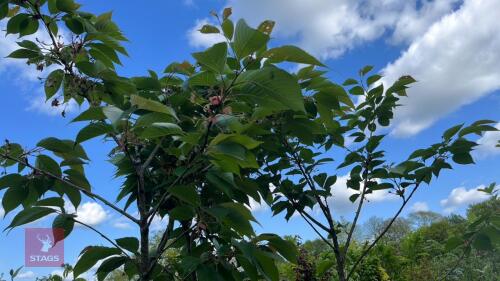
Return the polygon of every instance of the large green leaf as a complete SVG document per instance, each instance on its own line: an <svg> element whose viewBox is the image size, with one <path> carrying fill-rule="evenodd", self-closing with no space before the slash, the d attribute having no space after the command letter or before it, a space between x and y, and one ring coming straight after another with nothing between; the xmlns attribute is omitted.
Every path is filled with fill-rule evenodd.
<svg viewBox="0 0 500 281"><path fill-rule="evenodd" d="M173 135L182 135L183 133L182 129L177 125L172 123L157 122L159 123L155 123L151 124L151 126L146 128L140 133L140 137L145 138L153 138L166 136Z"/></svg>
<svg viewBox="0 0 500 281"><path fill-rule="evenodd" d="M45 90L46 98L47 99L51 98L59 89L62 83L64 76L64 71L60 69L58 69L50 73L45 82L44 86Z"/></svg>
<svg viewBox="0 0 500 281"><path fill-rule="evenodd" d="M168 190L171 194L180 199L197 207L200 203L200 197L197 192L195 187L193 186L189 186L177 185L179 186L174 186L172 187Z"/></svg>
<svg viewBox="0 0 500 281"><path fill-rule="evenodd" d="M28 194L26 189L22 187L12 187L8 189L7 189L2 199L2 204L5 215L16 208L17 207L24 201Z"/></svg>
<svg viewBox="0 0 500 281"><path fill-rule="evenodd" d="M227 43L223 43L219 43L207 49L206 51L194 53L192 55L198 62L198 63L207 68L217 73L223 73L226 64L227 54Z"/></svg>
<svg viewBox="0 0 500 281"><path fill-rule="evenodd" d="M48 156L40 154L37 157L35 166L39 169L45 172L47 172L57 177L61 177L62 173L59 164L54 160Z"/></svg>
<svg viewBox="0 0 500 281"><path fill-rule="evenodd" d="M78 277L78 276L87 271L99 261L108 257L121 254L121 252L119 249L100 246L90 246L85 249L78 260L78 261L74 267L73 274L74 278Z"/></svg>
<svg viewBox="0 0 500 281"><path fill-rule="evenodd" d="M259 31L248 26L245 20L241 19L237 22L234 35L233 48L238 58L241 59L264 47L269 40L269 36Z"/></svg>
<svg viewBox="0 0 500 281"><path fill-rule="evenodd" d="M27 208L18 213L13 219L9 226L6 229L12 228L32 222L48 215L55 212L56 210L52 208L44 207L33 207L31 208Z"/></svg>
<svg viewBox="0 0 500 281"><path fill-rule="evenodd" d="M102 120L106 118L106 116L104 115L102 107L90 107L90 108L80 114L71 121L72 122L85 121L94 120L92 121Z"/></svg>
<svg viewBox="0 0 500 281"><path fill-rule="evenodd" d="M124 237L122 238L116 239L117 244L121 247L130 252L135 253L138 251L139 247L139 242L137 238L135 237Z"/></svg>
<svg viewBox="0 0 500 281"><path fill-rule="evenodd" d="M80 130L76 138L76 143L80 143L93 138L109 133L113 131L113 127L111 125L101 122L97 122L99 123L92 123Z"/></svg>
<svg viewBox="0 0 500 281"><path fill-rule="evenodd" d="M99 267L96 272L98 281L104 281L107 276L107 275L121 266L128 260L128 258L123 256L117 256L115 257L111 257L105 260Z"/></svg>
<svg viewBox="0 0 500 281"><path fill-rule="evenodd" d="M263 53L261 56L269 59L265 62L273 63L277 63L285 61L292 62L322 66L326 66L323 64L314 57L302 49L295 46L289 45L279 47L270 49Z"/></svg>
<svg viewBox="0 0 500 281"><path fill-rule="evenodd" d="M136 106L140 109L167 114L177 119L175 112L172 108L165 105L157 101L152 100L136 95L132 95L130 99L131 104Z"/></svg>
<svg viewBox="0 0 500 281"><path fill-rule="evenodd" d="M262 107L273 111L290 110L305 112L301 89L295 77L283 70L273 66L267 66L260 69L247 71L238 77L237 82L240 86L238 95L252 103L257 104Z"/></svg>

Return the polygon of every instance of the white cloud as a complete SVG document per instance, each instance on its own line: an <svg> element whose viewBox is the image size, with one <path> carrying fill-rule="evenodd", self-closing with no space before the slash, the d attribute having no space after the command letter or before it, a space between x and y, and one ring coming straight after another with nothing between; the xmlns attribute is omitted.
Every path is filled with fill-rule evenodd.
<svg viewBox="0 0 500 281"><path fill-rule="evenodd" d="M116 221L113 223L113 227L114 227L118 229L122 229L127 230L132 228L132 225L130 223L123 221L119 220L121 221Z"/></svg>
<svg viewBox="0 0 500 281"><path fill-rule="evenodd" d="M349 178L348 174L337 178L336 183L332 187L332 196L328 199L330 207L333 209L334 214L343 215L349 214L355 210L359 201L359 197L354 203L349 200L349 197L354 194L359 193L355 190L351 189L347 187L347 181ZM379 190L366 195L366 199L371 203L380 202L397 199L398 197L392 194L385 190Z"/></svg>
<svg viewBox="0 0 500 281"><path fill-rule="evenodd" d="M97 202L86 202L78 207L76 211L77 220L89 225L94 226L98 225L105 221L109 216L108 212ZM68 212L71 213L75 212L73 206L67 200L65 205L65 207Z"/></svg>
<svg viewBox="0 0 500 281"><path fill-rule="evenodd" d="M255 26L264 20L273 20L277 22L273 36L285 39L290 39L300 46L312 53L323 58L335 58L356 46L379 38L388 31L393 31L393 42L405 42L422 34L430 24L445 14L453 10L453 4L460 0L419 1L381 0L372 1L334 0L260 0L246 1L228 0L225 5L233 8L234 19L243 18ZM192 40L193 44L200 46L204 46L201 41ZM190 36L190 40L199 38Z"/></svg>
<svg viewBox="0 0 500 281"><path fill-rule="evenodd" d="M3 79L7 79L11 81L22 91L30 94L27 97L29 104L26 109L50 115L60 115L63 110L67 113L73 112L78 109L78 105L73 101L64 106L54 107L51 106L52 99L46 102L43 87L39 80L39 77L47 77L50 72L56 68L52 66L47 68L42 71L37 71L35 65L27 65L24 59L17 59L5 58L13 51L20 48L15 42L26 40L39 41L47 43L50 42L50 38L43 28L31 35L20 38L12 34L6 36L4 31L6 28L7 21L3 19L0 23L0 37L3 37L0 41L0 73ZM67 31L62 28L59 32L62 38L67 37Z"/></svg>
<svg viewBox="0 0 500 281"><path fill-rule="evenodd" d="M500 139L500 131L489 131L491 132L486 132L482 137L477 140L478 145L474 151L474 155L479 158L485 158L493 155L497 155L500 154L500 148L495 146L499 143ZM500 122L495 125L496 128L500 130Z"/></svg>
<svg viewBox="0 0 500 281"><path fill-rule="evenodd" d="M203 25L207 24L211 24L208 19L204 18L206 19L197 20L195 26L189 30L187 34L189 43L192 47L209 47L217 43L225 41L224 37L220 34L203 34L199 31Z"/></svg>
<svg viewBox="0 0 500 281"><path fill-rule="evenodd" d="M430 210L428 204L425 202L418 201L413 204L410 209L411 212L426 212Z"/></svg>
<svg viewBox="0 0 500 281"><path fill-rule="evenodd" d="M455 211L462 207L465 207L471 204L479 203L488 199L489 197L487 194L478 190L486 187L483 185L481 185L471 189L467 189L464 187L460 187L453 189L447 198L440 201L440 203L443 208L445 213L450 213Z"/></svg>
<svg viewBox="0 0 500 281"><path fill-rule="evenodd" d="M415 40L403 54L394 62L388 65L384 70L386 81L393 81L402 75L409 74L419 81L409 89L409 97L401 100L402 106L396 110L395 126L393 131L393 135L404 136L413 135L430 126L439 118L500 88L500 42L498 34L498 10L500 10L500 2L496 0L467 0L458 10L444 17L429 28L425 34Z"/></svg>
<svg viewBox="0 0 500 281"><path fill-rule="evenodd" d="M16 279L21 279L34 280L35 278L35 273L32 271L24 271L26 272L21 272L17 275Z"/></svg>

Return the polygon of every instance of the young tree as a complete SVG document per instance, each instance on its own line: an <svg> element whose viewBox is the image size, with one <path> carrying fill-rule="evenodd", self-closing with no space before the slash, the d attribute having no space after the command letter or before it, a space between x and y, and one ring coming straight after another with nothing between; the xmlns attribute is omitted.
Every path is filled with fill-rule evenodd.
<svg viewBox="0 0 500 281"><path fill-rule="evenodd" d="M471 134L481 135L485 131L495 131L492 120L482 120L474 122L470 126L458 125L445 131L440 141L425 148L416 150L405 160L397 164L387 162L384 150L379 147L384 139L384 128L390 125L394 110L398 105L400 98L405 96L408 85L416 81L410 76L403 76L392 85L378 82L383 77L377 74L369 75L372 67L368 66L359 71L359 79L347 79L342 86L335 84L323 76L325 72L316 70L311 66L300 70L297 75L300 84L305 92L305 104L306 114L299 117L295 114L282 114L274 120L274 134L266 137L273 140L263 142L274 144L267 149L271 152L261 157L264 167L258 180L270 182L275 186L272 207L275 214L285 212L287 221L295 212L299 214L327 244L335 254L337 278L342 281L350 280L355 276L359 265L373 248L388 232L395 223L400 221L399 216L415 193L422 185L430 184L432 179L438 176L443 169L452 169L451 164L472 164L473 160L470 153L477 144L469 138ZM401 204L396 212L384 225L383 229L366 246L359 256L349 259L349 251L362 210L369 198L369 194L381 190L385 190L401 198ZM346 169L348 174L347 187L356 192L349 198L356 206L352 221L344 224L332 211L330 197L337 195L330 189L336 181L338 173ZM340 164L334 166L331 155L346 155ZM322 220L310 215L308 210L314 209L320 210ZM345 140L347 136L353 138L354 144L347 146ZM358 97L357 104L351 100L351 96ZM347 236L345 243L340 239L343 235Z"/></svg>

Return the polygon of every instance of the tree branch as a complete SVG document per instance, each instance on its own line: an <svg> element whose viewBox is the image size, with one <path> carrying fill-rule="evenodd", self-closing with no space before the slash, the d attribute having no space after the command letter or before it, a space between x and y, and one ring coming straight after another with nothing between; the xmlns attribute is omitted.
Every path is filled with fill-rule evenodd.
<svg viewBox="0 0 500 281"><path fill-rule="evenodd" d="M80 191L91 198L96 199L100 201L104 204L126 217L138 225L139 221L134 217L99 195L91 192L82 187L79 186L61 177L59 177L49 172L47 172L35 167L27 162L16 158L4 153L0 153L0 156L4 158L9 159L18 163L22 164L31 169L41 174L49 177L64 183Z"/></svg>
<svg viewBox="0 0 500 281"><path fill-rule="evenodd" d="M93 227L74 218L72 218L73 221L90 229L97 233L103 238L113 245L115 247L118 249L129 258L131 258L129 254L122 248L116 243L111 239L105 235L100 231Z"/></svg>
<svg viewBox="0 0 500 281"><path fill-rule="evenodd" d="M396 213L384 229L368 247L369 248L365 249L361 255L356 261L350 270L346 280L350 280L349 279L352 275L359 264L373 248L378 242L385 234L390 228L395 221L399 216L403 210L406 205L414 194L420 185L422 181L418 181L412 190L408 197L404 199L403 203L400 207Z"/></svg>

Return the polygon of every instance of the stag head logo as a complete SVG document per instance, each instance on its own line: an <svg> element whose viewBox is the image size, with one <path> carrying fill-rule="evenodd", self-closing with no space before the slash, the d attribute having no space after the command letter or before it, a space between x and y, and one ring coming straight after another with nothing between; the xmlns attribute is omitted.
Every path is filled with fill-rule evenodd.
<svg viewBox="0 0 500 281"><path fill-rule="evenodd" d="M60 228L25 228L25 266L30 267L60 267L64 262L64 229Z"/></svg>
<svg viewBox="0 0 500 281"><path fill-rule="evenodd" d="M49 251L53 246L53 242L51 238L50 238L48 234L45 234L45 236L43 239L38 233L37 237L37 241L38 240L42 243L42 247L41 247L40 251L45 253L49 252Z"/></svg>

